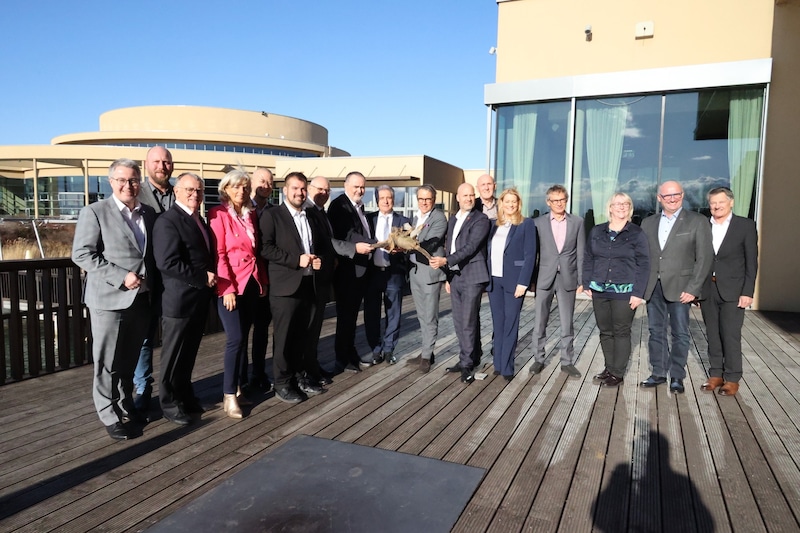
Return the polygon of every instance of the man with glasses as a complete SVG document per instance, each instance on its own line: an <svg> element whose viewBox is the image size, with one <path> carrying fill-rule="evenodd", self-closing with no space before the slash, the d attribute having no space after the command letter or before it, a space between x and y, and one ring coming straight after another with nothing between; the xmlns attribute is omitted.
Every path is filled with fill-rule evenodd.
<svg viewBox="0 0 800 533"><path fill-rule="evenodd" d="M213 251L210 230L199 213L204 193L203 180L195 174L186 172L178 176L175 186L176 201L174 205L158 219L155 226L154 243L156 263L161 273L163 285L162 304L162 331L163 339L160 366L160 403L165 418L179 425L188 425L192 420L190 415L202 413L203 409L193 391L191 377L203 332L209 304L213 296L217 278L215 271L216 263Z"/></svg>
<svg viewBox="0 0 800 533"><path fill-rule="evenodd" d="M420 325L421 341L421 353L419 359L419 370L424 373L429 372L434 361L434 348L438 333L439 308L441 287L446 278L445 273L440 269L429 266L427 258L416 251L408 254L410 287ZM417 198L418 210L411 223L418 232L417 238L421 246L433 257L444 257L444 242L447 229L447 221L444 214L435 207L437 191L432 185L424 184L417 189Z"/></svg>
<svg viewBox="0 0 800 533"><path fill-rule="evenodd" d="M94 369L93 396L97 413L112 440L124 440L134 436L129 422L143 423L147 420L136 409L133 402L133 375L139 351L146 334L151 312L150 299L154 292L152 282L159 278L153 254L152 237L156 214L152 208L139 202L137 198L141 187L141 171L136 163L128 159L117 159L109 168L109 180L112 190L112 197L83 208L80 213L73 242L72 260L86 272L84 303L89 307L93 339L92 350Z"/></svg>
<svg viewBox="0 0 800 533"><path fill-rule="evenodd" d="M576 359L574 349L574 327L573 318L576 296L582 289L582 269L585 240L584 222L581 217L567 213L566 209L569 196L564 185L555 184L547 190L546 197L550 212L535 219L539 249L539 255L536 269L534 273L535 285L535 306L534 329L536 336L534 362L528 371L532 374L538 374L544 369L546 356L547 325L554 296L557 296L560 324L561 370L570 377L581 378L581 373L575 366Z"/></svg>
<svg viewBox="0 0 800 533"><path fill-rule="evenodd" d="M683 393L689 344L689 305L701 297L702 288L713 264L714 252L710 225L707 219L698 213L683 209L684 190L679 182L666 181L659 188L657 198L662 207L662 211L643 220L641 227L648 239L650 251L650 274L646 293L649 333L648 351L652 374L639 384L643 387L655 387L666 382L668 373L670 377L670 390L675 393ZM666 337L671 330L671 348Z"/></svg>

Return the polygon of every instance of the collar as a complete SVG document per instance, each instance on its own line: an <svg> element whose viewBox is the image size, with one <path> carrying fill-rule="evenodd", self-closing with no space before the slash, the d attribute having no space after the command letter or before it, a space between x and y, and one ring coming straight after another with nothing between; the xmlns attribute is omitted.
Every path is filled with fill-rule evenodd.
<svg viewBox="0 0 800 533"><path fill-rule="evenodd" d="M197 211L194 212L187 206L176 200L174 205L178 206L181 209L190 216L194 216L196 212Z"/></svg>
<svg viewBox="0 0 800 533"><path fill-rule="evenodd" d="M132 212L139 211L141 207L141 203L135 198L135 208L131 209L114 195L112 193L112 197L118 209L121 211L127 210L132 213Z"/></svg>
<svg viewBox="0 0 800 533"><path fill-rule="evenodd" d="M715 220L713 216L709 218L712 225L712 226L716 225L717 226L723 226L729 224L733 217L733 213L731 212L722 222L718 222Z"/></svg>
<svg viewBox="0 0 800 533"><path fill-rule="evenodd" d="M667 216L663 210L661 212L661 217L666 218L666 219L671 221L677 219L677 218L681 213L683 208L681 207L676 211L672 217Z"/></svg>

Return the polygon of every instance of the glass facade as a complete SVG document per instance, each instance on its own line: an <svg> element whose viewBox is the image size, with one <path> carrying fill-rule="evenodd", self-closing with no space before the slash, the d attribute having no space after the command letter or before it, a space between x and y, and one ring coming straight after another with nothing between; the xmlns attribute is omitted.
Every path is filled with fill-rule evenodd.
<svg viewBox="0 0 800 533"><path fill-rule="evenodd" d="M736 197L734 213L754 218L762 132L764 87L742 87L689 92L594 98L504 106L497 108L496 175L499 189L515 186L523 198L524 211L533 217L545 211L545 190L553 184L563 184L571 193L569 211L585 218L588 227L606 220L605 206L609 197L618 190L629 194L634 202L634 220L638 222L657 210L656 194L659 184L671 180L680 181L686 193L684 207L707 213L706 193L717 186L731 187Z"/></svg>
<svg viewBox="0 0 800 533"><path fill-rule="evenodd" d="M256 146L246 145L234 145L214 143L169 142L122 142L118 143L108 143L107 146L140 147L144 147L163 146L168 149L186 149L190 150L241 153L297 157L320 157L321 153L286 149L286 148Z"/></svg>

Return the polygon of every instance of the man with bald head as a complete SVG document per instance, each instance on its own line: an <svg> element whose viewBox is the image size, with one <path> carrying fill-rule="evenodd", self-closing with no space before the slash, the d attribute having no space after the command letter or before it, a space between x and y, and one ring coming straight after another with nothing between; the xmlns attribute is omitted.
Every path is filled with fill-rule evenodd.
<svg viewBox="0 0 800 533"><path fill-rule="evenodd" d="M476 200L476 209L482 212L493 222L497 220L497 211L498 207L497 200L495 196L496 188L496 183L490 174L482 174L477 181L477 189L478 197Z"/></svg>
<svg viewBox="0 0 800 533"><path fill-rule="evenodd" d="M251 176L251 200L258 216L260 217L264 210L274 206L270 201L274 186L274 177L272 171L265 167L257 167Z"/></svg>
<svg viewBox="0 0 800 533"><path fill-rule="evenodd" d="M460 349L459 364L447 368L447 372L460 372L462 382L468 384L474 381L473 370L480 362L482 352L480 339L479 314L482 295L489 281L486 251L491 225L489 218L475 207L475 188L470 184L464 183L459 186L456 199L459 205L459 211L449 219L445 248L446 257L432 257L429 263L432 268L447 268L449 281L446 287L451 296L452 317Z"/></svg>
<svg viewBox="0 0 800 533"><path fill-rule="evenodd" d="M670 377L670 390L675 393L684 393L683 381L689 346L689 306L701 298L703 286L712 267L714 255L711 229L708 220L700 214L683 208L684 192L682 185L675 181L666 181L659 187L657 198L663 210L643 220L641 227L648 239L650 251L650 276L645 294L650 334L648 348L652 374L639 384L643 387L655 387L666 382L668 373ZM668 339L668 331L671 332L671 348Z"/></svg>

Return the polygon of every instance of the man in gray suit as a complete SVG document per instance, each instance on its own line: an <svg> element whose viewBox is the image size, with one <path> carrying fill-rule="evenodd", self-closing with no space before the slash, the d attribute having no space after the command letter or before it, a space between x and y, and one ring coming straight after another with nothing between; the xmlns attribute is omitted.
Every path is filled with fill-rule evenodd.
<svg viewBox="0 0 800 533"><path fill-rule="evenodd" d="M659 187L658 200L662 207L662 212L646 218L641 226L648 239L650 251L650 276L645 294L650 334L648 348L652 374L639 384L643 387L653 387L666 382L666 375L670 375L670 391L678 393L684 393L683 381L689 346L689 305L700 298L703 286L712 267L714 254L710 224L706 218L699 214L682 208L684 192L680 183L668 180ZM667 337L667 329L671 330L672 344L670 349Z"/></svg>
<svg viewBox="0 0 800 533"><path fill-rule="evenodd" d="M92 350L94 367L93 397L98 416L112 439L125 440L134 436L128 422L142 423L147 421L136 409L133 403L133 374L139 350L144 339L150 318L150 288L157 286L158 273L154 261L151 239L156 214L151 207L141 204L137 199L141 185L141 171L136 163L128 159L118 159L112 163L108 172L113 196L85 207L81 210L76 227L72 255L73 261L86 272L84 303L89 307L93 341Z"/></svg>
<svg viewBox="0 0 800 533"><path fill-rule="evenodd" d="M430 267L426 257L413 251L409 255L410 279L410 287L420 325L421 339L421 354L419 360L419 370L424 373L429 372L434 360L434 348L438 333L438 323L441 286L445 279L444 271ZM435 207L437 192L432 185L424 184L417 189L418 211L411 224L419 231L417 238L421 246L433 257L444 257L444 241L447 228L447 221L443 213Z"/></svg>
<svg viewBox="0 0 800 533"><path fill-rule="evenodd" d="M154 208L157 217L171 208L175 201L175 195L173 187L170 182L174 167L171 153L165 148L161 146L154 146L147 151L145 162L145 167L147 178L143 181L138 198L139 202ZM160 304L160 289L154 286L153 308L145 339L141 347L137 364L134 373L134 403L138 409L144 411L148 409L152 392L153 352L156 334L161 315Z"/></svg>
<svg viewBox="0 0 800 533"><path fill-rule="evenodd" d="M576 294L582 290L582 268L585 239L583 218L565 212L569 194L564 186L556 184L547 189L547 202L550 212L535 219L538 237L539 253L537 269L534 275L535 281L535 308L534 329L536 336L534 362L528 371L533 374L541 373L545 365L546 329L550 313L553 296L557 296L559 312L561 336L561 369L571 377L582 377L575 366L573 313L574 313Z"/></svg>

